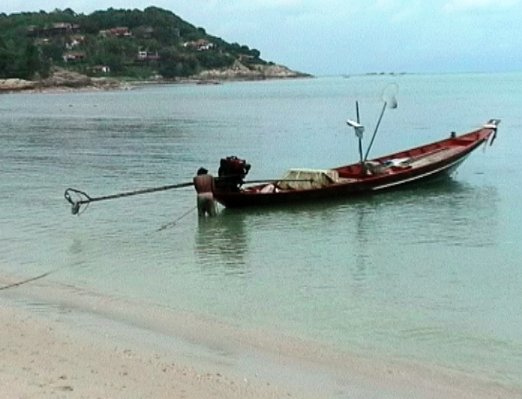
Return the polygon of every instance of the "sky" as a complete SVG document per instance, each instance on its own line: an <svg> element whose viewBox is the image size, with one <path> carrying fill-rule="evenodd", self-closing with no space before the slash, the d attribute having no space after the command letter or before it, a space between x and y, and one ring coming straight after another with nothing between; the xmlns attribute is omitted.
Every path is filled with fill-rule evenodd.
<svg viewBox="0 0 522 399"><path fill-rule="evenodd" d="M117 9L142 9L153 6L169 10L198 27L203 27L209 34L259 50L263 59L287 66L292 69L320 76L329 75L390 72L423 73L522 72L522 0L45 0L1 0L0 13L8 14L26 11L50 11L69 8L78 13L88 14L96 10Z"/></svg>

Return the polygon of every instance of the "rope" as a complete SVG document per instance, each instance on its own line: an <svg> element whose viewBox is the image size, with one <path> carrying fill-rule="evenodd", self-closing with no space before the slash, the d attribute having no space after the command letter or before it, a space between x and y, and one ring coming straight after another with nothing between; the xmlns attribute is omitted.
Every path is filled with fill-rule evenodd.
<svg viewBox="0 0 522 399"><path fill-rule="evenodd" d="M157 232L161 231L173 226L182 219L187 216L195 210L197 209L197 206L194 206L186 212L177 218L173 221L166 224L162 226L158 229L155 231Z"/></svg>
<svg viewBox="0 0 522 399"><path fill-rule="evenodd" d="M63 268L58 268L47 272L37 276L13 283L0 287L0 291L5 290L23 285L41 279L50 275L62 269ZM161 231L173 226L178 222L184 218L197 209L197 206L194 206L173 221L162 226L156 231Z"/></svg>
<svg viewBox="0 0 522 399"><path fill-rule="evenodd" d="M56 269L47 272L38 276L34 277L4 286L0 287L0 290L5 290L10 288L17 287L36 280L43 278L55 272L60 269Z"/></svg>

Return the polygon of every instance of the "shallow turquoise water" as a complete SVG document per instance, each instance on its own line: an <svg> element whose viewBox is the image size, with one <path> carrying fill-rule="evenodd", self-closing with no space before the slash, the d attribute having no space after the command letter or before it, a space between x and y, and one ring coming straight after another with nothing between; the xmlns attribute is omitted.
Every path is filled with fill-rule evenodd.
<svg viewBox="0 0 522 399"><path fill-rule="evenodd" d="M520 212L522 151L518 145L522 119L522 74L500 75L378 76L228 84L216 86L156 86L122 92L1 95L0 100L1 175L0 216L2 250L0 272L26 277L61 267L51 278L71 285L213 316L241 327L258 327L331 344L345 350L389 356L459 370L503 383L521 385L522 365L522 250L519 244L522 216ZM77 187L94 196L188 181L201 165L216 173L220 158L233 154L245 158L253 165L249 179L275 178L291 167L328 168L357 160L357 142L344 120L354 117L354 101L360 100L362 119L371 133L381 107L381 92L391 81L400 85L398 110L387 111L372 154L379 155L445 137L451 131L466 132L494 117L503 119L495 146L473 153L451 181L363 198L294 207L221 212L216 219L199 221L192 209L196 202L191 188L92 204L81 217L73 217L62 195L66 187ZM157 231L186 213L176 224Z"/></svg>

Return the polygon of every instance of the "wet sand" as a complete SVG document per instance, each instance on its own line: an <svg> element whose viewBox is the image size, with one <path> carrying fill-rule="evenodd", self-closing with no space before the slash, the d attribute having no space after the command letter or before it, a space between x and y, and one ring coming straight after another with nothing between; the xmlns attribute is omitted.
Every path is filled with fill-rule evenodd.
<svg viewBox="0 0 522 399"><path fill-rule="evenodd" d="M153 304L134 303L126 299L105 296L42 279L0 292L0 398L204 398L433 398L521 398L521 390L492 383L474 376L428 366L337 352L334 348L266 331L249 331L230 324L188 313L178 312ZM0 287L12 283L13 279L0 278Z"/></svg>

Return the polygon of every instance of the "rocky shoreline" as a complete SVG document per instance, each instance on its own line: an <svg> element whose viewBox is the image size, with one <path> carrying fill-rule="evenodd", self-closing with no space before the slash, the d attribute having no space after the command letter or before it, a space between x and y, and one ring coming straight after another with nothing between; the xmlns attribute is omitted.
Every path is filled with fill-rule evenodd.
<svg viewBox="0 0 522 399"><path fill-rule="evenodd" d="M249 68L237 61L231 68L207 70L188 78L172 80L160 79L129 82L112 78L94 78L75 72L63 69L56 69L49 78L36 80L13 79L0 79L0 93L27 92L68 91L87 90L122 90L149 83L202 83L220 83L226 81L246 81L253 80L286 79L312 77L311 75L294 71L286 67L274 64L258 65Z"/></svg>
<svg viewBox="0 0 522 399"><path fill-rule="evenodd" d="M129 88L127 84L116 79L106 78L94 78L75 72L63 69L59 69L54 71L49 78L36 80L10 79L0 79L0 93L29 92L67 91L88 90L112 90Z"/></svg>
<svg viewBox="0 0 522 399"><path fill-rule="evenodd" d="M234 81L232 80L254 80L277 79L285 79L311 77L311 75L294 71L284 66L275 64L255 65L248 67L237 61L228 69L213 69L204 71L195 76L196 79L203 80Z"/></svg>

